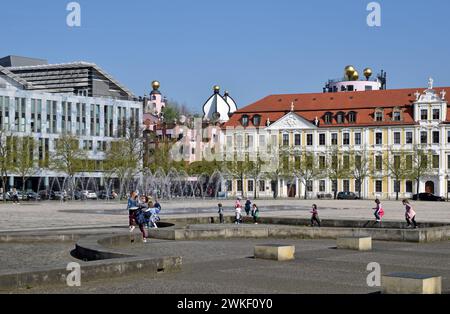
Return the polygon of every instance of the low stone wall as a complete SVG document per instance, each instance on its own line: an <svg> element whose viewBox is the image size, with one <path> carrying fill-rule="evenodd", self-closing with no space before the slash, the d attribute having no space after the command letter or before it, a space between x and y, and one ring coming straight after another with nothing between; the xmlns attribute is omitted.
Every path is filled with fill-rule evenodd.
<svg viewBox="0 0 450 314"><path fill-rule="evenodd" d="M222 225L224 227L212 228L197 226L197 228L190 228L191 225L198 225L215 223L214 217L203 217L201 218L171 219L167 221L176 225L174 227L159 229L153 229L149 231L150 237L169 240L184 240L225 238L265 238L269 237L278 238L331 239L336 239L340 237L352 237L371 236L374 240L393 241L399 241L419 243L441 241L450 239L450 225L438 223L430 223L422 224L420 229L408 229L405 223L384 221L382 227L374 226L374 221L330 220L326 220L322 221L322 228L312 228L307 226L311 223L308 219L284 218L269 217L259 219L260 225L244 228L242 225L238 226ZM226 223L233 223L234 217L226 217ZM243 223L251 221L247 216Z"/></svg>
<svg viewBox="0 0 450 314"><path fill-rule="evenodd" d="M102 279L114 278L138 273L148 276L154 276L161 273L180 271L182 263L182 257L164 257L151 259L139 258L131 258L92 262L81 266L81 283ZM66 279L70 272L63 268L57 269L44 269L36 271L22 273L0 274L0 290L5 291L9 291L17 289L26 289L39 286L60 285L66 285Z"/></svg>

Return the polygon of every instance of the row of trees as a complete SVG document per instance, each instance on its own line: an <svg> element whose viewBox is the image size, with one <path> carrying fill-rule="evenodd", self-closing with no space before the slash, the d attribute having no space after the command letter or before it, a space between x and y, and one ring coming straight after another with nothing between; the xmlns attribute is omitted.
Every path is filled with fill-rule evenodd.
<svg viewBox="0 0 450 314"><path fill-rule="evenodd" d="M274 155L268 160L259 154L234 156L232 160L222 162L214 161L210 162L202 161L190 164L174 161L170 154L173 142L165 139L157 139L152 132L148 137L143 136L138 123L122 121L123 137L111 143L106 149L105 157L101 163L90 160L88 151L79 147L80 139L72 135L64 135L55 141L55 149L51 154L47 154L43 160L39 160L39 156L44 154L36 154L41 143L29 136L21 137L13 136L0 130L0 172L3 187L7 186L7 178L12 173L22 177L22 189L25 190L27 179L38 174L44 168L66 174L71 183L80 172L102 171L105 181L116 177L120 183L120 195L126 191L126 183L138 174L147 170L154 172L159 168L167 173L172 169L183 171L192 176L198 176L204 174L211 175L218 170L230 178L239 180L252 179L255 184L261 180L268 179L278 182L280 178L297 178L304 187L305 198L307 198L307 184L315 180L327 178L334 182L343 179L354 178L358 185L357 190L361 193L363 182L369 177L390 177L397 182L407 179L417 182L417 192L421 178L432 170L431 153L419 146L410 152L392 150L385 153L381 159L377 159L366 151L357 151L343 152L331 147L323 156L310 152L301 152L289 150L283 150ZM258 187L254 186L254 196L256 199ZM395 187L398 199L399 188Z"/></svg>
<svg viewBox="0 0 450 314"><path fill-rule="evenodd" d="M296 178L303 185L305 193L303 197L307 198L308 194L307 185L314 180L323 179L328 179L334 182L343 179L354 179L357 184L356 188L361 198L362 185L368 177L389 177L398 182L405 180L415 181L419 192L420 179L433 170L431 153L419 147L413 151L409 152L401 151L388 151L377 160L374 155L367 152L352 151L344 153L335 148L330 149L326 154L320 155L310 152L304 152L282 151L278 157L268 161L259 157L258 155L243 159L221 163L219 168L233 178L243 182L244 178L251 179L256 183L260 180L268 179L278 182L279 178L292 179ZM396 186L396 198L399 198L400 188ZM258 195L256 186L253 190L255 199ZM338 191L335 187L334 192L335 199Z"/></svg>

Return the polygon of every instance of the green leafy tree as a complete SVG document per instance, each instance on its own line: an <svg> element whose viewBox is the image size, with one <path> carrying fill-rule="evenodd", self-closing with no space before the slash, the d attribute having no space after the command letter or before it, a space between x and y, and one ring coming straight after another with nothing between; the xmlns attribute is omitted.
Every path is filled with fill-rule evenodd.
<svg viewBox="0 0 450 314"><path fill-rule="evenodd" d="M111 142L106 152L106 157L104 163L104 171L109 172L111 176L118 178L120 186L120 196L123 197L127 194L128 183L143 169L144 143L144 139L142 135L143 130L141 129L139 121L135 121L133 118L121 120L121 125L118 131L119 135L119 140Z"/></svg>
<svg viewBox="0 0 450 314"><path fill-rule="evenodd" d="M6 201L6 197L5 196L7 191L8 179L8 175L13 169L12 154L10 137L9 133L3 130L0 130L0 169L2 182L3 200Z"/></svg>
<svg viewBox="0 0 450 314"><path fill-rule="evenodd" d="M66 134L55 140L55 150L52 154L52 156L49 167L50 169L67 174L70 185L69 185L73 198L75 191L75 176L79 173L83 171L84 166L84 162L87 157L86 151L80 147L79 138L75 136Z"/></svg>
<svg viewBox="0 0 450 314"><path fill-rule="evenodd" d="M12 169L14 173L18 174L22 179L22 190L25 194L26 187L26 183L29 178L35 175L39 171L35 157L34 153L38 146L38 142L32 137L28 136L26 137L14 137L12 141L13 148L12 152L14 161Z"/></svg>

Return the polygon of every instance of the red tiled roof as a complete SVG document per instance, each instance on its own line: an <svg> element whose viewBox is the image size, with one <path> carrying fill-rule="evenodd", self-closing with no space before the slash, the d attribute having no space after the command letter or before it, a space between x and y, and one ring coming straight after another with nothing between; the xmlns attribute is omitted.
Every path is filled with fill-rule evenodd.
<svg viewBox="0 0 450 314"><path fill-rule="evenodd" d="M341 126L370 126L393 125L402 125L415 124L412 105L416 98L415 94L418 90L420 93L424 92L425 88L415 88L413 89L404 89L372 91L327 93L299 94L271 95L260 100L235 112L230 119L223 127L232 127L241 126L240 120L243 115L247 114L250 118L256 114L261 115L261 126L265 126L268 118L272 124L284 116L291 111L291 105L294 101L294 109L295 113L304 118L312 122L317 116L320 121L320 127ZM328 111L334 115L341 111L347 114L351 111L357 112L356 123L337 124L334 118L332 124L325 124L324 116ZM385 122L374 122L374 113L376 108L384 108ZM401 108L402 114L402 122L392 121L391 116L393 109L397 107ZM445 90L450 96L450 87L435 87L436 93ZM447 122L450 122L450 109L447 112ZM249 125L253 127L251 120Z"/></svg>

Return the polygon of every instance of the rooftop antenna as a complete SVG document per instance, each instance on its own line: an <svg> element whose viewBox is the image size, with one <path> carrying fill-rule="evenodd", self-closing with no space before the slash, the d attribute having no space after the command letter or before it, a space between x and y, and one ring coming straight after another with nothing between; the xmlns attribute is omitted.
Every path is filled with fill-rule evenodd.
<svg viewBox="0 0 450 314"><path fill-rule="evenodd" d="M381 83L381 88L382 90L386 90L387 88L387 73L383 70L381 70L381 75L380 73L377 77L378 79Z"/></svg>

